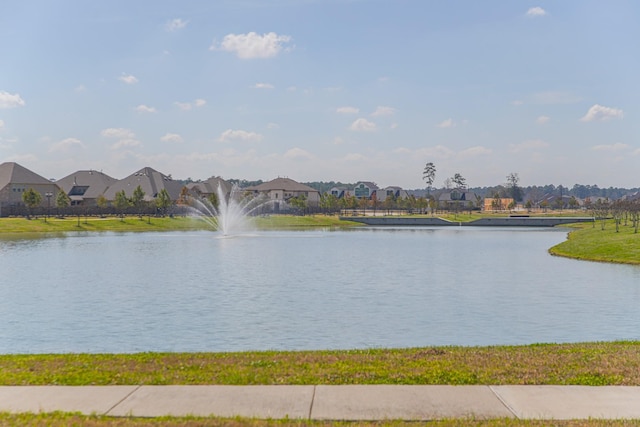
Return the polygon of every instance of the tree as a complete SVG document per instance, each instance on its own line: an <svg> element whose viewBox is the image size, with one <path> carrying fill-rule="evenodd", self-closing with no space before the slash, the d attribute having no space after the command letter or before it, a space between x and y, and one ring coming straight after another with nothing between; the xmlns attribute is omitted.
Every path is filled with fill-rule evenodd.
<svg viewBox="0 0 640 427"><path fill-rule="evenodd" d="M363 215L366 215L366 210L369 205L369 199L365 197L363 197L358 200L358 205L362 210Z"/></svg>
<svg viewBox="0 0 640 427"><path fill-rule="evenodd" d="M491 206L492 210L497 211L502 210L502 200L500 196L499 192L496 192L493 197L491 204Z"/></svg>
<svg viewBox="0 0 640 427"><path fill-rule="evenodd" d="M141 215L142 205L143 207L145 193L139 184L134 190L131 200L132 205L134 206L138 214Z"/></svg>
<svg viewBox="0 0 640 427"><path fill-rule="evenodd" d="M122 221L124 217L124 212L130 205L130 201L127 197L124 190L121 190L115 194L115 198L114 205L116 209L120 212L121 220Z"/></svg>
<svg viewBox="0 0 640 427"><path fill-rule="evenodd" d="M207 199L212 206L216 212L218 212L220 204L220 201L218 196L217 193L210 193L207 197Z"/></svg>
<svg viewBox="0 0 640 427"><path fill-rule="evenodd" d="M303 216L307 207L307 200L305 194L301 194L297 196L291 198L286 202L293 207L300 213L301 213Z"/></svg>
<svg viewBox="0 0 640 427"><path fill-rule="evenodd" d="M455 175L451 178L451 182L456 185L456 189L463 190L466 188L466 179L459 173L455 173Z"/></svg>
<svg viewBox="0 0 640 427"><path fill-rule="evenodd" d="M96 204L100 211L104 211L108 205L108 201L104 195L102 194L101 194L97 197L96 202ZM103 212L100 212L101 215L103 215Z"/></svg>
<svg viewBox="0 0 640 427"><path fill-rule="evenodd" d="M63 191L59 191L56 196L56 207L59 209L63 209L68 207L71 203L71 201L68 195ZM61 214L59 213L59 215L63 215Z"/></svg>
<svg viewBox="0 0 640 427"><path fill-rule="evenodd" d="M523 195L523 191L518 185L519 181L519 177L517 173L512 172L507 175L507 181L511 198L516 202L522 201Z"/></svg>
<svg viewBox="0 0 640 427"><path fill-rule="evenodd" d="M181 189L177 204L182 205L188 205L189 195L189 189L185 186L184 185Z"/></svg>
<svg viewBox="0 0 640 427"><path fill-rule="evenodd" d="M37 192L32 188L27 189L22 195L22 199L28 209L28 214L27 218L31 217L32 210L40 204L42 200L42 195L38 192Z"/></svg>
<svg viewBox="0 0 640 427"><path fill-rule="evenodd" d="M430 194L430 190L432 186L435 179L436 172L436 168L434 164L432 162L428 162L425 166L423 173L422 179L424 180L427 185L427 192L428 196Z"/></svg>
<svg viewBox="0 0 640 427"><path fill-rule="evenodd" d="M156 202L156 206L159 210L162 216L166 215L166 211L171 204L171 200L170 196L168 192L164 187L158 194L158 195L155 202Z"/></svg>

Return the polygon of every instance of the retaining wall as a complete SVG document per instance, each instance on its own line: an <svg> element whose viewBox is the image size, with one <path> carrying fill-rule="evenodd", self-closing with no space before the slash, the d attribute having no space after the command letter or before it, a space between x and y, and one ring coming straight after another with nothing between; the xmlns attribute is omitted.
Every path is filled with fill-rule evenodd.
<svg viewBox="0 0 640 427"><path fill-rule="evenodd" d="M558 225L582 222L592 222L596 219L592 217L514 217L484 218L467 222L459 222L449 221L439 218L422 218L400 217L339 217L343 220L358 222L372 226L475 226L508 227L553 227Z"/></svg>

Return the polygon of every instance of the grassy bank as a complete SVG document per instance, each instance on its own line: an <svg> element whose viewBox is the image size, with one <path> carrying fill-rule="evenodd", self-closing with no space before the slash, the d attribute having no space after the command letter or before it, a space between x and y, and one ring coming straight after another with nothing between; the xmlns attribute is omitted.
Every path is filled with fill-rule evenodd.
<svg viewBox="0 0 640 427"><path fill-rule="evenodd" d="M443 347L404 349L382 349L339 351L208 353L75 354L31 355L0 355L0 385L129 385L136 384L159 385L188 385L211 384L242 385L288 384L293 385L326 384L444 384L467 385L510 384L612 385L640 385L640 342L612 342L608 343L559 344L483 347Z"/></svg>
<svg viewBox="0 0 640 427"><path fill-rule="evenodd" d="M602 231L600 223L595 224L574 224L574 231L570 232L567 240L551 248L550 254L584 260L604 262L621 263L640 265L640 233L634 233L633 227L621 225L617 233L613 221L609 221Z"/></svg>
<svg viewBox="0 0 640 427"><path fill-rule="evenodd" d="M198 230L213 230L211 223L196 217L144 217L131 216L123 218L110 217L106 218L90 217L47 218L28 219L22 218L0 218L0 233L8 234L19 233L55 233L84 231L99 232L111 231L120 232L163 231ZM260 229L296 229L322 227L329 228L357 226L361 224L340 220L335 216L302 216L274 215L266 217L257 217L252 219L255 226Z"/></svg>

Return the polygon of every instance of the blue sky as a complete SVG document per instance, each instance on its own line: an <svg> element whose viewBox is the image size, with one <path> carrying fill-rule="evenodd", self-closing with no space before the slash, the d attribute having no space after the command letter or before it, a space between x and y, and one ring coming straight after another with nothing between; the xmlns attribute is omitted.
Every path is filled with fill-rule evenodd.
<svg viewBox="0 0 640 427"><path fill-rule="evenodd" d="M273 0L163 1L0 0L0 162L15 161L47 178L60 178L77 170L97 169L119 179L147 165L176 178L206 179L211 176L269 180L280 176L302 181L372 181L381 186L398 185L407 188L423 188L422 171L427 161L437 165L435 186L441 187L445 179L461 172L471 187L503 184L511 171L519 174L521 185L572 185L576 183L626 187L639 187L640 141L639 27L640 2L575 0L553 1L490 0Z"/></svg>

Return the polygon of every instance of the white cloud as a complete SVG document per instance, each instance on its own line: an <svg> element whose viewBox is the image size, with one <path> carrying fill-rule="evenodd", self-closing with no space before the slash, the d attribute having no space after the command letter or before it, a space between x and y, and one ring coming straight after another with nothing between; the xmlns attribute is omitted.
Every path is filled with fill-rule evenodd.
<svg viewBox="0 0 640 427"><path fill-rule="evenodd" d="M376 129L376 124L367 120L363 118L360 118L356 120L350 125L349 129L353 131L361 131L368 132L375 131Z"/></svg>
<svg viewBox="0 0 640 427"><path fill-rule="evenodd" d="M258 142L262 140L263 136L260 134L254 132L250 132L242 130L236 130L228 129L222 133L218 139L218 141L223 142L237 141Z"/></svg>
<svg viewBox="0 0 640 427"><path fill-rule="evenodd" d="M82 83L74 88L74 91L78 93L85 92L86 90L86 88Z"/></svg>
<svg viewBox="0 0 640 427"><path fill-rule="evenodd" d="M629 148L629 144L619 143L613 143L615 144L605 145L597 145L592 147L592 150L597 151L621 151L625 150Z"/></svg>
<svg viewBox="0 0 640 427"><path fill-rule="evenodd" d="M138 80L135 76L131 75L123 74L117 79L127 84L134 84L138 82Z"/></svg>
<svg viewBox="0 0 640 427"><path fill-rule="evenodd" d="M476 147L471 147L467 149L463 150L459 153L462 156L469 157L473 157L491 154L492 150L482 146L474 146Z"/></svg>
<svg viewBox="0 0 640 427"><path fill-rule="evenodd" d="M284 153L284 158L291 159L313 159L313 155L307 151L297 147L295 147L291 149Z"/></svg>
<svg viewBox="0 0 640 427"><path fill-rule="evenodd" d="M168 133L166 134L160 138L161 141L166 142L177 143L181 143L183 142L183 138L178 134L172 133Z"/></svg>
<svg viewBox="0 0 640 427"><path fill-rule="evenodd" d="M75 146L84 147L84 145L79 139L75 138L66 138L52 145L48 152L67 151Z"/></svg>
<svg viewBox="0 0 640 427"><path fill-rule="evenodd" d="M111 146L110 148L115 150L124 147L131 147L140 145L142 143L140 141L135 139L135 134L131 130L123 128L109 128L101 130L101 134L103 136L109 138L117 139L118 141Z"/></svg>
<svg viewBox="0 0 640 427"><path fill-rule="evenodd" d="M125 139L121 139L119 140L109 148L116 150L125 147L132 147L140 145L141 143L139 140L127 138Z"/></svg>
<svg viewBox="0 0 640 427"><path fill-rule="evenodd" d="M257 83L253 86L252 86L253 88L258 89L272 89L275 87L271 84L267 83Z"/></svg>
<svg viewBox="0 0 640 427"><path fill-rule="evenodd" d="M0 130L2 130L4 128L5 124L5 122L4 121L0 119Z"/></svg>
<svg viewBox="0 0 640 427"><path fill-rule="evenodd" d="M398 125L397 123L393 123L390 125L390 129L395 129L399 126Z"/></svg>
<svg viewBox="0 0 640 427"><path fill-rule="evenodd" d="M598 104L594 104L588 111L580 120L584 122L599 121L604 121L616 118L621 119L623 118L623 111L620 109L602 106Z"/></svg>
<svg viewBox="0 0 640 427"><path fill-rule="evenodd" d="M581 98L577 96L567 92L559 91L546 91L537 93L532 96L532 101L537 104L571 104L576 103L581 101Z"/></svg>
<svg viewBox="0 0 640 427"><path fill-rule="evenodd" d="M112 138L117 138L121 139L130 138L134 138L135 134L131 130L123 128L106 128L101 131L101 135L105 137Z"/></svg>
<svg viewBox="0 0 640 427"><path fill-rule="evenodd" d="M511 102L511 105L516 106L520 106L524 104L525 103L521 100L515 100Z"/></svg>
<svg viewBox="0 0 640 427"><path fill-rule="evenodd" d="M5 91L0 91L0 108L6 109L24 106L26 102L21 98L19 94L11 94Z"/></svg>
<svg viewBox="0 0 640 427"><path fill-rule="evenodd" d="M221 50L235 53L240 59L265 58L269 58L274 57L283 50L283 45L291 41L291 37L286 35L279 35L273 32L260 35L254 32L244 34L227 34L219 45L215 42L210 46L210 50Z"/></svg>
<svg viewBox="0 0 640 427"><path fill-rule="evenodd" d="M165 27L166 31L173 32L178 31L186 27L188 21L185 21L180 18L176 18L169 21L165 24Z"/></svg>
<svg viewBox="0 0 640 427"><path fill-rule="evenodd" d="M455 152L449 148L442 145L436 145L438 146L422 148L414 151L412 155L415 157L426 158L442 159L446 159L451 157L455 155Z"/></svg>
<svg viewBox="0 0 640 427"><path fill-rule="evenodd" d="M345 106L343 107L341 107L337 108L336 112L338 113L345 114L355 114L359 113L359 109L355 107Z"/></svg>
<svg viewBox="0 0 640 427"><path fill-rule="evenodd" d="M375 116L385 116L392 115L395 113L395 109L391 107L385 106L378 106L376 110L370 115Z"/></svg>
<svg viewBox="0 0 640 427"><path fill-rule="evenodd" d="M350 161L348 162L357 161L361 161L366 159L365 156L359 153L348 153L348 154L344 156L341 160L344 161Z"/></svg>
<svg viewBox="0 0 640 427"><path fill-rule="evenodd" d="M541 149L547 148L549 145L548 143L542 140L537 139L535 140L528 140L518 144L510 144L509 149L510 152L515 153L526 151Z"/></svg>
<svg viewBox="0 0 640 427"><path fill-rule="evenodd" d="M450 118L446 120L445 120L437 125L437 127L442 128L451 128L455 126L454 120Z"/></svg>
<svg viewBox="0 0 640 427"><path fill-rule="evenodd" d="M531 7L526 13L526 15L530 17L539 17L547 15L547 13L543 8L539 7Z"/></svg>
<svg viewBox="0 0 640 427"><path fill-rule="evenodd" d="M541 115L543 116L540 116L536 119L536 123L542 125L547 123L548 121L549 123L550 118L547 116Z"/></svg>
<svg viewBox="0 0 640 427"><path fill-rule="evenodd" d="M184 111L187 111L191 110L194 106L197 107L202 107L206 105L207 101L203 99L195 99L193 103L187 102L174 102L175 105L180 109Z"/></svg>
<svg viewBox="0 0 640 427"><path fill-rule="evenodd" d="M143 104L136 106L136 111L142 113L156 113L157 111L154 107L150 107Z"/></svg>
<svg viewBox="0 0 640 427"><path fill-rule="evenodd" d="M280 126L276 123L272 123L272 122L267 124L267 129L275 130L280 128Z"/></svg>
<svg viewBox="0 0 640 427"><path fill-rule="evenodd" d="M173 103L179 108L182 110L187 111L192 109L192 105L190 103L178 102Z"/></svg>

